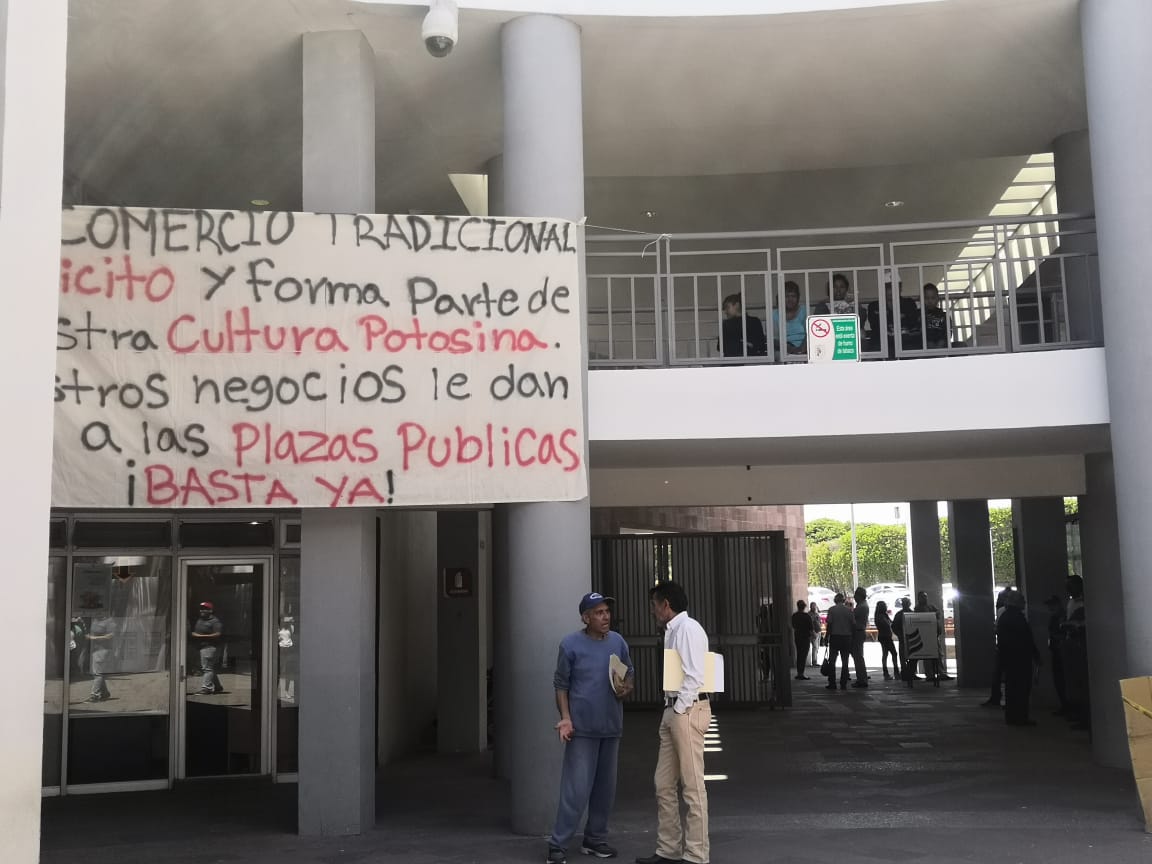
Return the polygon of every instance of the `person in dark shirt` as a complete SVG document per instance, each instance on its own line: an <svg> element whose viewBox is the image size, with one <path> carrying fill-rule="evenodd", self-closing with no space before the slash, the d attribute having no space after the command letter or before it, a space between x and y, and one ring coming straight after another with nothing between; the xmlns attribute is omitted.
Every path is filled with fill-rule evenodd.
<svg viewBox="0 0 1152 864"><path fill-rule="evenodd" d="M901 677L901 670L893 637L893 625L890 618L886 602L881 600L877 602L874 618L875 625L877 630L877 637L882 649L882 662L883 676L885 680L891 680L895 677ZM892 660L893 674L889 673L887 665L889 654Z"/></svg>
<svg viewBox="0 0 1152 864"><path fill-rule="evenodd" d="M796 661L797 669L796 680L809 680L805 673L808 653L811 642L812 628L812 619L806 611L807 603L803 599L796 602L797 610L793 615L791 622L794 635L794 640L796 651Z"/></svg>
<svg viewBox="0 0 1152 864"><path fill-rule="evenodd" d="M851 686L861 689L868 687L868 677L864 653L864 646L869 619L869 605L867 601L867 591L862 587L858 587L855 591L853 597L855 604L853 611L854 624L852 640L852 654L856 675L856 679Z"/></svg>
<svg viewBox="0 0 1152 864"><path fill-rule="evenodd" d="M723 302L722 343L722 355L727 357L767 356L767 338L760 318L743 314L741 294L733 294L726 297Z"/></svg>
<svg viewBox="0 0 1152 864"><path fill-rule="evenodd" d="M997 650L1001 668L1004 673L1004 694L1005 720L1009 725L1022 726L1036 725L1029 717L1029 703L1033 677L1033 664L1040 666L1042 661L1033 637L1031 628L1024 613L1025 603L1024 595L1017 590L1010 590L1005 600L1005 607L997 625Z"/></svg>
<svg viewBox="0 0 1152 864"><path fill-rule="evenodd" d="M1048 646L1052 672L1053 683L1059 702L1059 708L1055 713L1058 717L1069 713L1069 707L1066 688L1062 655L1064 635L1063 626L1066 620L1065 605L1059 596L1054 594L1044 601L1049 614L1048 625Z"/></svg>
<svg viewBox="0 0 1152 864"><path fill-rule="evenodd" d="M923 288L924 347L929 349L948 348L949 344L947 314L940 304L938 288L935 284L927 283Z"/></svg>
<svg viewBox="0 0 1152 864"><path fill-rule="evenodd" d="M899 600L900 608L896 613L892 625L892 629L898 641L901 673L903 680L910 682L916 680L915 669L915 663L909 661L904 626L904 615L911 611L911 601L909 597L904 597Z"/></svg>

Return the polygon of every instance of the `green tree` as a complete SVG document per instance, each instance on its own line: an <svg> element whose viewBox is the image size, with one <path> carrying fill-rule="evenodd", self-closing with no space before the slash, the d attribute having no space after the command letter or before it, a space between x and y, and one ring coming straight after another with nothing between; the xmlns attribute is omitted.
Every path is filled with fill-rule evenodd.
<svg viewBox="0 0 1152 864"><path fill-rule="evenodd" d="M1078 506L1079 502L1077 497L1065 497L1064 502L1065 515L1068 516L1078 515Z"/></svg>
<svg viewBox="0 0 1152 864"><path fill-rule="evenodd" d="M846 533L850 533L850 523L825 517L813 521L806 524L806 536L807 546L811 547L815 544L837 540Z"/></svg>
<svg viewBox="0 0 1152 864"><path fill-rule="evenodd" d="M852 593L852 549L850 524L823 519L814 521L807 532L808 541L807 545L809 584L823 586L838 592ZM866 587L879 582L902 581L906 573L906 541L903 525L857 524L857 556L859 572L859 584ZM838 526L840 534L833 533Z"/></svg>
<svg viewBox="0 0 1152 864"><path fill-rule="evenodd" d="M990 508L989 516L993 555L994 576L996 584L1007 586L1016 584L1016 568L1012 512L1011 508ZM940 539L942 571L945 575L945 581L950 581L951 564L949 526L947 518L940 518Z"/></svg>

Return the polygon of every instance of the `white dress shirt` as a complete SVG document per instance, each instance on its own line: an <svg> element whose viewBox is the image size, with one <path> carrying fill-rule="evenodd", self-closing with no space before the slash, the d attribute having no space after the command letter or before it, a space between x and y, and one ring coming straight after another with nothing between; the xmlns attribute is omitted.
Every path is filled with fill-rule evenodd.
<svg viewBox="0 0 1152 864"><path fill-rule="evenodd" d="M685 612L680 612L667 623L664 639L665 648L675 650L680 658L683 669L683 681L679 692L666 694L677 698L673 709L678 713L685 713L696 700L704 682L706 656L709 646L708 637L702 626Z"/></svg>

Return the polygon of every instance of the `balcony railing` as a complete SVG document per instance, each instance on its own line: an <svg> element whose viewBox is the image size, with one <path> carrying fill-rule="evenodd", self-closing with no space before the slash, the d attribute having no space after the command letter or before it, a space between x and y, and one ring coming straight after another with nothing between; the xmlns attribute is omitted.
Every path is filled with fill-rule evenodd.
<svg viewBox="0 0 1152 864"><path fill-rule="evenodd" d="M976 221L719 234L589 235L587 239L589 365L603 367L793 363L807 361L805 316L832 312L859 316L863 360L895 359L1083 347L1100 344L1099 284L1094 220L1077 213Z"/></svg>

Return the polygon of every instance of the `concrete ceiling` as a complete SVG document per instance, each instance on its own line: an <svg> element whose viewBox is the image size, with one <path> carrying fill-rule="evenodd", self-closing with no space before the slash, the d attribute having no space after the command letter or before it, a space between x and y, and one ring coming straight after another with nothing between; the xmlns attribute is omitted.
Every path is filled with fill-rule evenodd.
<svg viewBox="0 0 1152 864"><path fill-rule="evenodd" d="M950 0L932 3L850 11L708 19L583 18L587 211L593 223L661 230L715 230L983 217L1020 164L1014 157L1046 149L1057 135L1086 125L1076 0ZM501 148L500 27L510 14L462 10L460 45L446 61L429 58L420 42L421 7L366 6L340 0L70 0L66 175L88 202L242 208L253 198L268 198L276 208L300 207L301 33L347 28L363 30L377 57L378 210L461 211L448 174L478 172ZM885 214L880 205L891 197L908 201L907 210ZM655 223L643 223L646 208L659 213Z"/></svg>
<svg viewBox="0 0 1152 864"><path fill-rule="evenodd" d="M1076 455L1109 451L1110 445L1109 428L1104 425L1074 427L934 432L880 435L835 435L824 437L642 441L614 441L594 440L590 442L590 465L597 469L628 468L669 468L739 466L795 466L805 464L857 464L929 461L947 454L948 459L997 459L1001 458Z"/></svg>

